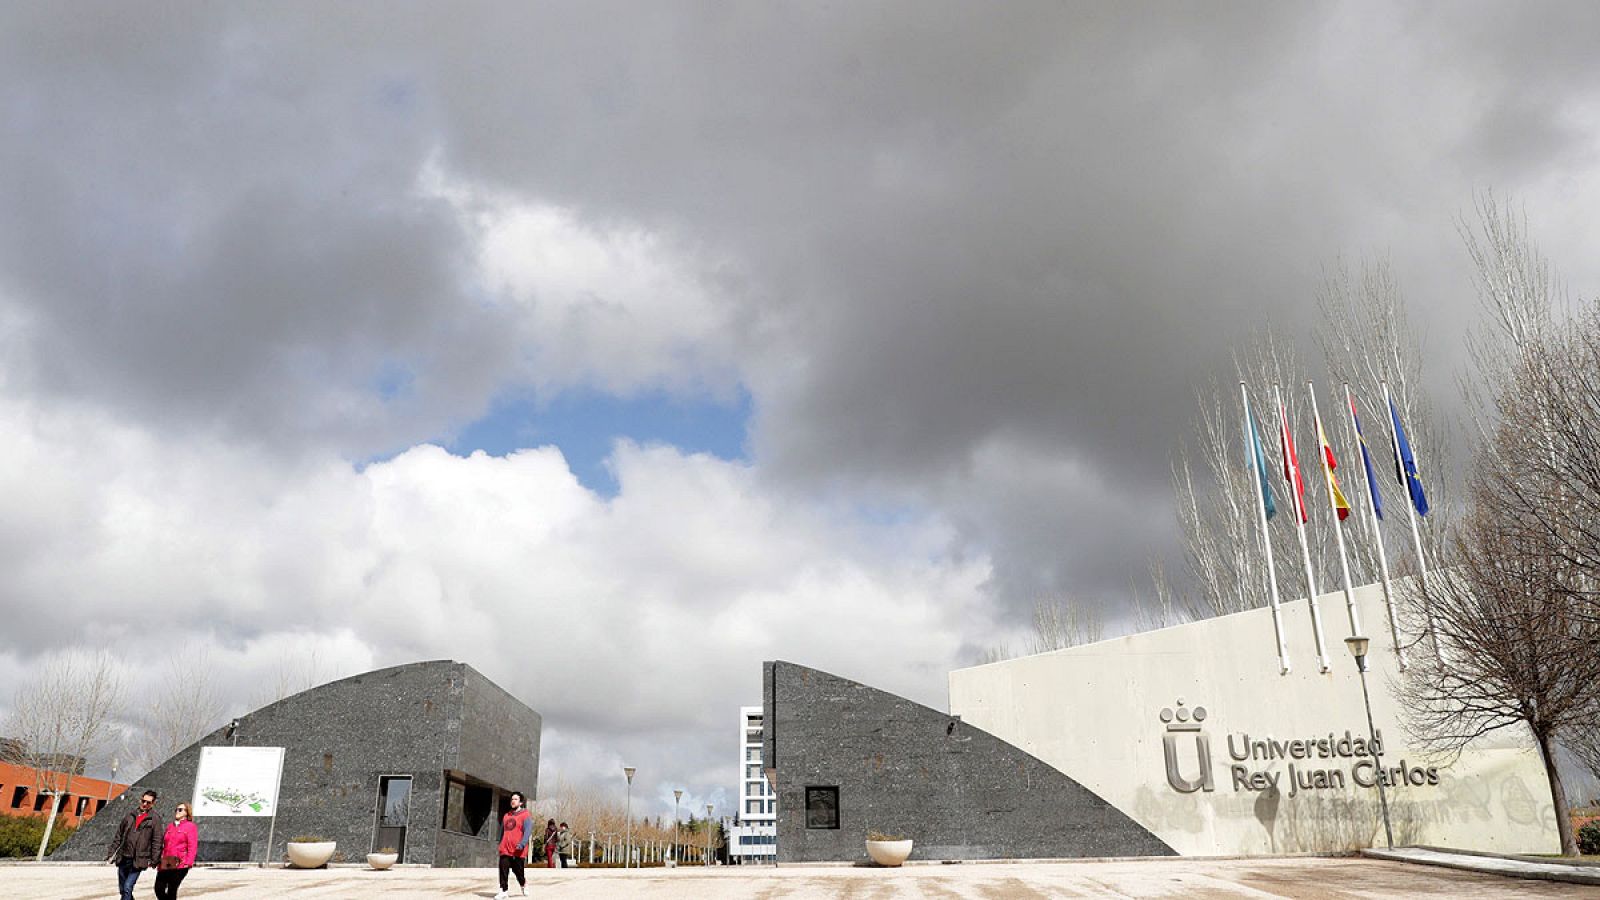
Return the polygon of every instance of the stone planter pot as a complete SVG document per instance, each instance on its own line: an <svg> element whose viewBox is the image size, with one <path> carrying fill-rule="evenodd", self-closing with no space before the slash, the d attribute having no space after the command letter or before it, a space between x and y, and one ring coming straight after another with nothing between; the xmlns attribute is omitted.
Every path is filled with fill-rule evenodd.
<svg viewBox="0 0 1600 900"><path fill-rule="evenodd" d="M866 847L867 852L872 861L878 865L888 867L897 867L902 865L912 852L913 842L910 838L905 840L885 841L866 840Z"/></svg>
<svg viewBox="0 0 1600 900"><path fill-rule="evenodd" d="M337 842L329 841L322 842L289 842L286 846L286 854L289 862L293 867L309 869L319 868L327 864L334 854Z"/></svg>
<svg viewBox="0 0 1600 900"><path fill-rule="evenodd" d="M386 870L395 865L398 859L398 853L387 853L375 852L366 854L366 860L371 867L376 870Z"/></svg>

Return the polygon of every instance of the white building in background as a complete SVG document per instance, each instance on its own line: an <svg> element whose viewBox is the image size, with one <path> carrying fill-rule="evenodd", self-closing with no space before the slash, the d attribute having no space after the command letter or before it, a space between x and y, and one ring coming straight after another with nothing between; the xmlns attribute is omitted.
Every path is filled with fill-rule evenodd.
<svg viewBox="0 0 1600 900"><path fill-rule="evenodd" d="M1060 770L1126 814L1183 855L1265 855L1298 852L1335 852L1383 844L1382 807L1386 799L1396 844L1442 846L1499 853L1555 853L1559 847L1550 806L1549 784L1536 747L1526 729L1508 728L1476 739L1458 756L1434 756L1412 742L1403 724L1399 660L1389 636L1388 612L1381 586L1367 585L1353 590L1354 612L1347 612L1342 591L1318 597L1329 655L1327 672L1319 667L1310 608L1305 598L1281 604L1290 671L1281 675L1270 608L1261 608L1060 650L963 669L950 673L950 712ZM1370 640L1367 683L1381 766L1369 754L1369 727L1360 674L1343 641L1357 621ZM1408 579L1398 579L1395 594L1413 590Z"/></svg>
<svg viewBox="0 0 1600 900"><path fill-rule="evenodd" d="M739 736L739 801L732 827L728 831L728 846L730 863L776 863L776 797L762 770L763 710L761 706L740 707Z"/></svg>

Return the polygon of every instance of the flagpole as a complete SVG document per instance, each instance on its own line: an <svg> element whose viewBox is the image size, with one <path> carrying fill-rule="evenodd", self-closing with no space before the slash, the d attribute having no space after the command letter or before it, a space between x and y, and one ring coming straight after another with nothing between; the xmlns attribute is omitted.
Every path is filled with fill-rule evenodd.
<svg viewBox="0 0 1600 900"><path fill-rule="evenodd" d="M1245 383L1241 380L1240 385L1242 403L1250 438L1247 447L1252 484L1257 501L1256 508L1261 538L1265 553L1270 592L1269 600L1277 650L1280 662L1280 674L1288 674L1291 668L1283 626L1280 604L1280 599L1270 538L1268 531L1262 480L1265 461L1258 453L1259 441Z"/></svg>
<svg viewBox="0 0 1600 900"><path fill-rule="evenodd" d="M1405 493L1404 497L1417 560L1427 630L1433 644L1436 655L1442 662L1443 656L1428 594L1427 569L1416 513L1415 504L1408 485L1403 482L1407 476L1400 453L1399 438L1395 422L1395 409L1387 382L1381 383L1385 404L1385 411L1390 420L1391 445L1397 471L1400 475Z"/></svg>
<svg viewBox="0 0 1600 900"><path fill-rule="evenodd" d="M1351 389L1346 381L1344 385L1348 410L1350 414L1349 422L1357 444L1357 450L1363 454L1363 479L1368 489L1366 499L1377 550L1381 581L1393 646L1402 671L1406 670L1406 661L1399 636L1394 607L1390 576L1381 529L1381 524L1373 498L1377 488L1367 463L1368 458L1358 424Z"/></svg>
<svg viewBox="0 0 1600 900"><path fill-rule="evenodd" d="M1316 589L1305 530L1304 497L1297 488L1295 476L1299 471L1298 461L1291 462L1290 443L1292 439L1287 418L1286 408L1283 404L1279 385L1274 384L1274 397L1280 412L1281 439L1283 443L1286 479L1289 484L1289 490L1295 500L1296 527L1304 565L1308 595L1308 606L1311 614L1316 648L1322 673L1331 672L1331 667L1326 652L1321 619L1316 599Z"/></svg>
<svg viewBox="0 0 1600 900"><path fill-rule="evenodd" d="M1345 543L1342 532L1342 526L1335 497L1334 475L1327 458L1331 450L1317 405L1314 382L1307 382L1314 419L1318 433L1318 453L1323 457L1321 461L1327 495L1335 532L1343 580L1343 588L1352 637L1362 636L1358 611L1354 599Z"/></svg>

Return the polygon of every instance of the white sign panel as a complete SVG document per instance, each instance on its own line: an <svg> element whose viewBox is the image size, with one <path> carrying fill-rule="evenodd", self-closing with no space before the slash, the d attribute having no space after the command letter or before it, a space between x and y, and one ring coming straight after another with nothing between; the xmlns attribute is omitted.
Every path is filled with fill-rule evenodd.
<svg viewBox="0 0 1600 900"><path fill-rule="evenodd" d="M208 746L202 747L193 802L194 816L273 816L276 812L277 797L285 749L277 747L228 747Z"/></svg>

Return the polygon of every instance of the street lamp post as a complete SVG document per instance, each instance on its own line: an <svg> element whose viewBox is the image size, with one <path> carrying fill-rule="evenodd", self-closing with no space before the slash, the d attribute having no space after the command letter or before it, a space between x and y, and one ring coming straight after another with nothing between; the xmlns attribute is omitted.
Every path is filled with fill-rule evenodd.
<svg viewBox="0 0 1600 900"><path fill-rule="evenodd" d="M1366 678L1367 666L1366 661L1369 639L1361 636L1353 636L1345 639L1346 644L1355 660L1359 671L1365 710L1369 727L1369 739L1368 748L1375 766L1387 847L1392 849L1394 845L1386 796L1385 782L1386 776L1376 749L1377 742Z"/></svg>
<svg viewBox="0 0 1600 900"><path fill-rule="evenodd" d="M627 794L626 807L624 868L628 867L631 863L632 856L631 837L631 783L636 771L636 767L624 766L623 770L627 780Z"/></svg>
<svg viewBox="0 0 1600 900"><path fill-rule="evenodd" d="M711 850L714 825L712 819L713 805L708 803L706 807L707 819L707 845L705 866L711 866Z"/></svg>
<svg viewBox="0 0 1600 900"><path fill-rule="evenodd" d="M675 807L674 814L675 819L674 824L674 841L672 853L672 858L674 865L677 865L680 842L679 819L679 805L683 792L680 788L674 790Z"/></svg>

